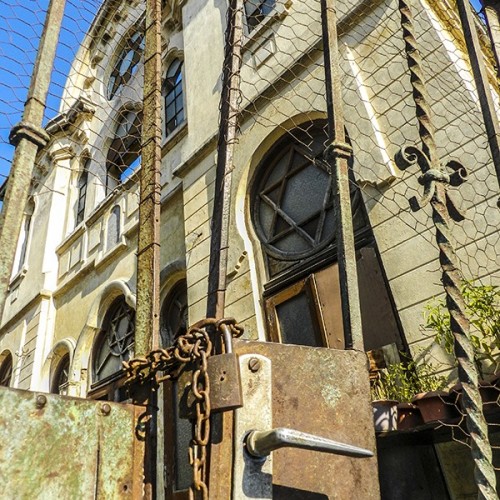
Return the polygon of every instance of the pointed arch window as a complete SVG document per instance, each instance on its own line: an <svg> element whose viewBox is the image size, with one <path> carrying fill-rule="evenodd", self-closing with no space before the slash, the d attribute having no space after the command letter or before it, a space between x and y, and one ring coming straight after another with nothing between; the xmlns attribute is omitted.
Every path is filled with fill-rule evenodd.
<svg viewBox="0 0 500 500"><path fill-rule="evenodd" d="M264 158L256 172L252 203L252 216L255 229L261 243L269 280L264 286L264 301L270 340L317 347L345 348L341 311L341 298L337 259L336 218L333 195L334 181L330 166L324 157L328 140L324 122L316 122L308 126L290 131L282 140L278 141ZM352 160L350 167L351 203L356 250L361 309L365 347L370 350L393 343L403 348L397 319L360 191L355 183Z"/></svg>
<svg viewBox="0 0 500 500"><path fill-rule="evenodd" d="M101 331L98 336L93 350L92 397L116 400L126 399L121 389L122 383L114 384L118 380L123 380L122 362L128 360L133 354L133 350L135 326L135 311L126 302L124 296L119 296L111 305L106 314ZM98 393L95 389L101 389Z"/></svg>
<svg viewBox="0 0 500 500"><path fill-rule="evenodd" d="M13 368L13 358L11 353L8 351L4 352L0 359L1 359L0 364L0 386L9 387L11 383Z"/></svg>
<svg viewBox="0 0 500 500"><path fill-rule="evenodd" d="M79 224L84 220L87 196L88 182L88 172L90 164L90 159L86 159L83 166L83 169L78 180L78 197L76 209L76 214L75 225Z"/></svg>
<svg viewBox="0 0 500 500"><path fill-rule="evenodd" d="M65 352L59 361L52 377L51 390L50 392L55 394L66 395L68 394L69 378L70 360L70 356L69 352Z"/></svg>
<svg viewBox="0 0 500 500"><path fill-rule="evenodd" d="M108 82L107 97L110 101L118 93L120 89L130 81L137 71L144 49L144 35L143 30L135 32L128 38L115 63Z"/></svg>
<svg viewBox="0 0 500 500"><path fill-rule="evenodd" d="M111 211L107 223L107 228L106 251L112 248L120 241L121 227L121 209L117 204Z"/></svg>
<svg viewBox="0 0 500 500"><path fill-rule="evenodd" d="M35 209L35 204L32 198L27 201L24 219L18 241L17 253L13 273L15 275L21 271L26 262L32 227L32 220Z"/></svg>
<svg viewBox="0 0 500 500"><path fill-rule="evenodd" d="M122 110L119 115L114 138L110 146L107 157L106 193L110 192L119 184L129 177L141 163L141 136L142 114L134 110Z"/></svg>
<svg viewBox="0 0 500 500"><path fill-rule="evenodd" d="M187 332L188 326L187 284L185 280L180 280L173 288L168 295L163 304L160 317L161 324L160 333L162 347L172 346L177 338Z"/></svg>
<svg viewBox="0 0 500 500"><path fill-rule="evenodd" d="M164 83L163 90L165 105L165 136L171 134L178 126L184 122L185 118L184 107L183 84L183 61L176 57L168 67Z"/></svg>

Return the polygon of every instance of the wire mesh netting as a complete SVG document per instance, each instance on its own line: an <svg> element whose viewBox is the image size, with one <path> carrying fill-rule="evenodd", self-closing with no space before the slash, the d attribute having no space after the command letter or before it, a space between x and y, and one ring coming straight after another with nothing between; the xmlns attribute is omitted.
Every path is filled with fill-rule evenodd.
<svg viewBox="0 0 500 500"><path fill-rule="evenodd" d="M452 440L470 447L471 431L467 429L461 384L455 385L458 376L449 316L443 295L439 254L444 237L456 248L456 264L463 279L461 286L471 324L474 363L482 381L480 387L493 448L497 450L498 402L497 378L500 331L498 184L478 95L457 10L417 2L341 3L337 6L342 93L346 133L353 150L350 181L365 347L385 354L382 371L374 370L372 384L375 399L393 399L407 404L419 393L436 392L442 411L422 420L401 417L400 429L427 425L451 429ZM315 292L322 303L321 276L326 261L336 245L331 214L334 190L327 180L331 171L325 154L331 141L328 133L321 9L321 2L277 2L273 5L245 3L246 25L243 29L239 110L240 116L234 165L237 169L250 163L254 186L249 206L256 232L264 247L268 297L286 287L307 273L315 283ZM431 206L419 201L424 199L424 181L416 161L411 169L397 158L404 147L422 145L438 166L452 176L461 162L469 174L465 184L452 182L448 193L449 231L444 235L434 224ZM384 332L375 331L366 288L380 300L383 293L363 266L369 246L374 245L392 291L404 337L391 336L389 313L383 320ZM474 21L488 69L488 85L498 108L498 85L495 75L495 63L482 12ZM282 307L280 326L284 330L287 316ZM301 340L281 334L281 340L294 343ZM414 19L408 31L407 8ZM294 317L302 329L302 342L307 328ZM255 152L255 144L264 144Z"/></svg>
<svg viewBox="0 0 500 500"><path fill-rule="evenodd" d="M462 389L457 383L457 364L447 305L443 301L442 266L447 247L454 246L471 331L473 363L483 382L481 388L497 469L500 384L497 379L500 342L499 294L500 264L498 181L478 91L455 2L340 1L337 10L342 100L347 143L352 147L349 177L365 348L383 359L374 363L373 382L374 396L408 402L418 393L441 390L442 413L429 419L430 427L450 427L452 440L469 446L471 432L466 429ZM227 38L226 79L233 87L213 89L222 94L221 109L229 107L228 119L237 118L237 131L222 140L234 147L234 191L245 185L244 207L248 212L248 234L262 246L262 258L254 264L262 283L264 316L269 304L280 304L281 326L302 320L299 337L282 338L276 326L276 340L300 343L310 329L310 345L343 346L339 301L325 292L327 285L338 283L334 179L329 155L332 139L328 123L322 7L320 0L252 0L231 3L226 17L237 26ZM137 205L144 78L144 2L67 1L43 123L46 132L61 143L77 161L70 164L50 152L54 141L38 156L32 191L38 202L59 188L45 183L52 164L67 170L72 192L66 222L68 235L113 193L132 192ZM21 119L48 3L34 0L27 5L17 2L1 2L0 58L0 176L7 177L14 148L9 145L9 132ZM189 161L171 146L184 137L178 133L187 118L187 103L200 90L202 61L184 61L182 51L169 52L170 37L181 39L181 14L172 15L174 2L166 2L162 46L162 102L163 188L172 177L171 165ZM474 20L494 109L498 111L499 99L496 59L482 12ZM425 190L434 189L423 176L421 168L433 171L433 183L448 183L445 208L450 212L444 232L431 207L423 202ZM320 319L294 317L305 289ZM120 238L120 211L107 225L108 248ZM27 249L22 243L14 265L20 271ZM88 252L92 252L92 238L101 238L100 227L93 234L90 222ZM61 252L60 266L70 269L72 256L65 263ZM404 147L421 147L424 156ZM229 282L229 293L237 294L236 285ZM234 238L240 237L236 223L232 226ZM309 326L318 321L320 334ZM425 424L414 420L411 429ZM126 206L127 217L135 210ZM212 123L213 135L219 123Z"/></svg>

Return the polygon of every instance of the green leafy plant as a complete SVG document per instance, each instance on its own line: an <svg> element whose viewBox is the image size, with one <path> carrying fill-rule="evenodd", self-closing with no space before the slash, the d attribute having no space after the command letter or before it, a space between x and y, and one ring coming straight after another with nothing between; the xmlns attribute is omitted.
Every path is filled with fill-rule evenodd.
<svg viewBox="0 0 500 500"><path fill-rule="evenodd" d="M384 369L379 371L377 378L371 385L372 400L394 400L400 402L410 402L413 397L419 393L441 390L446 386L447 382L446 377L435 374L436 369L430 364L424 361L418 363L412 360L406 360L390 365Z"/></svg>
<svg viewBox="0 0 500 500"><path fill-rule="evenodd" d="M500 292L497 286L477 285L470 282L463 282L462 291L466 306L466 311L471 324L470 338L474 351L474 356L477 367L481 376L484 376L485 365L489 365L487 370L497 374L499 368L500 358ZM435 300L426 306L425 327L434 332L434 341L441 346L451 355L454 350L454 339L450 326L450 316L443 299Z"/></svg>

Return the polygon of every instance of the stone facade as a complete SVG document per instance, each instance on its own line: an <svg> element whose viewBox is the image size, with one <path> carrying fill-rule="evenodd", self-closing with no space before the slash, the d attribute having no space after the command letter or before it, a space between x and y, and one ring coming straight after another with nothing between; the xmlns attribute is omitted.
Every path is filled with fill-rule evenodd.
<svg viewBox="0 0 500 500"><path fill-rule="evenodd" d="M93 344L102 328L106 313L115 298L123 295L129 307L135 307L136 249L138 226L138 171L106 193L106 163L117 117L124 110L141 110L143 62L111 100L105 95L110 73L127 36L141 26L143 12L139 1L130 0L113 11L114 2L106 1L77 54L63 96L59 115L46 126L52 140L37 158L37 177L31 192L35 207L27 237L26 258L14 273L0 331L0 357L10 351L15 359L11 387L49 392L60 360L68 352L71 358L67 394L86 397L92 385ZM442 292L433 225L428 210L412 213L407 199L421 193L417 170L402 174L393 157L403 145L420 143L396 0L368 2L339 2L339 24L346 126L354 151L354 171L373 233L383 277L400 336L399 347L415 352L430 343L421 327L424 304ZM241 124L234 162L226 316L236 317L245 329L245 338L268 340L263 294L269 278L262 247L252 221L252 191L262 160L275 143L296 126L326 118L319 13L317 2L277 0L272 13L253 31L245 34L243 50ZM161 266L162 302L178 281L186 279L190 325L205 316L222 65L226 2L168 1L164 17L164 72L175 58L182 59L184 120L162 142ZM459 21L438 2L415 1L416 20L437 129L438 150L442 158L457 158L469 168L470 180L461 190L462 202L469 214L467 220L453 230L467 277L491 282L498 278L498 231L500 216L496 206L498 189L472 76L461 38L452 26ZM80 176L84 167L89 173L83 222L76 223Z"/></svg>

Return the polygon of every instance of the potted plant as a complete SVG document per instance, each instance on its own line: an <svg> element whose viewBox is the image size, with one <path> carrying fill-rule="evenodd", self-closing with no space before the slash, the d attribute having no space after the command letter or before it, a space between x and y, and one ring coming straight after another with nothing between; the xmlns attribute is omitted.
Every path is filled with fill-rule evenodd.
<svg viewBox="0 0 500 500"><path fill-rule="evenodd" d="M445 393L435 393L446 386L446 377L435 374L435 369L425 360L416 361L404 359L403 361L389 365L388 367L378 372L377 377L372 384L372 395L376 430L395 430L397 421L397 428L401 430L413 428L423 423L421 414L420 406L424 407L426 421L436 420L435 415L428 412L429 404L436 395L444 399ZM450 413L441 411L438 415L442 418L450 418Z"/></svg>
<svg viewBox="0 0 500 500"><path fill-rule="evenodd" d="M466 308L471 327L470 336L474 354L474 360L481 378L480 385L480 391L485 412L494 411L498 409L500 393L499 373L500 369L500 292L497 286L479 285L465 280L462 287ZM450 326L450 316L443 299L435 300L426 306L426 320L425 327L433 331L435 343L443 347L448 354L454 354L454 339ZM458 383L452 391L455 395L457 401L459 401L461 387Z"/></svg>
<svg viewBox="0 0 500 500"><path fill-rule="evenodd" d="M424 423L430 423L438 421L449 422L458 419L460 415L456 406L455 402L444 389L447 385L447 381L446 377L436 374L434 368L428 363L421 363L416 368L418 377L415 386L416 392L411 401L418 407L421 413Z"/></svg>
<svg viewBox="0 0 500 500"><path fill-rule="evenodd" d="M375 430L379 432L388 431L393 431L397 429L397 407L398 401L393 396L393 381L384 372L378 372L376 380L371 385L372 404L374 419Z"/></svg>

